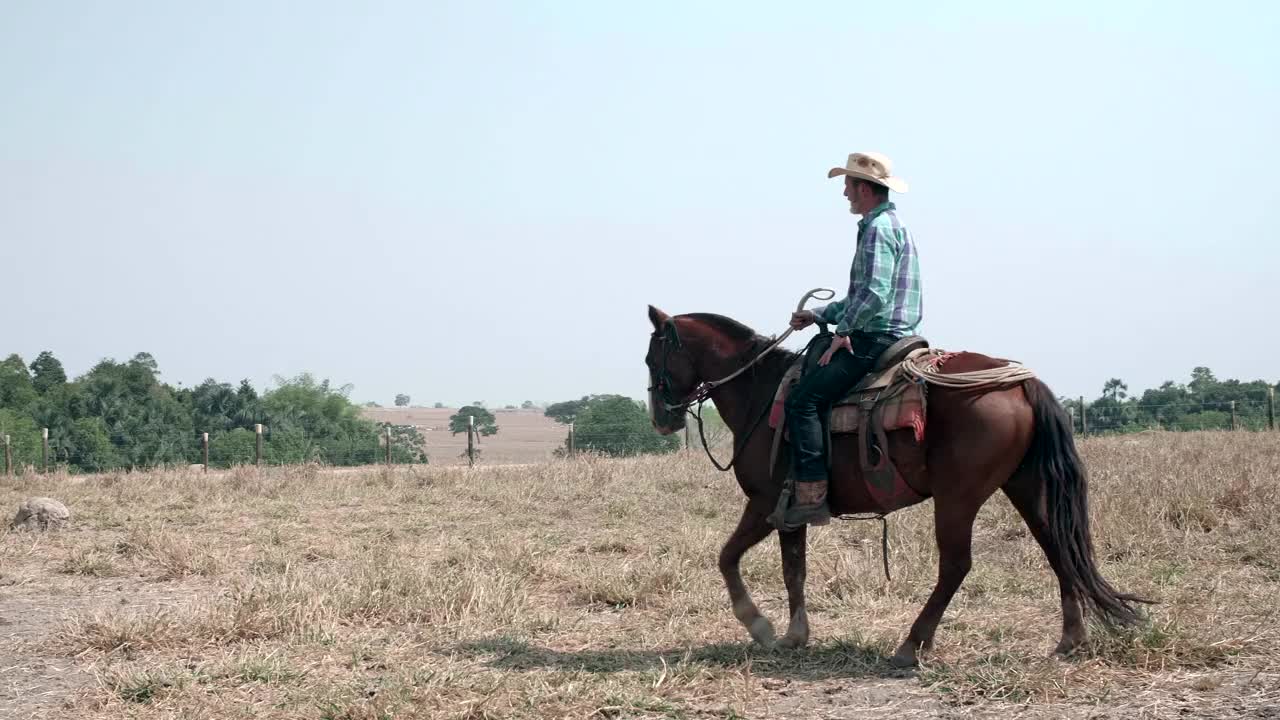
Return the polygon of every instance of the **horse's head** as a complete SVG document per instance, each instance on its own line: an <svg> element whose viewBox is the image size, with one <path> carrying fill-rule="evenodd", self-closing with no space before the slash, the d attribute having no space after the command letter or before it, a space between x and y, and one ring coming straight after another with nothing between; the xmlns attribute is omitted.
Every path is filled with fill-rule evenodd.
<svg viewBox="0 0 1280 720"><path fill-rule="evenodd" d="M681 339L675 319L655 307L649 306L649 316L654 328L645 360L649 374L649 401L651 418L655 429L666 436L684 428L686 417L686 403L700 383L693 359Z"/></svg>

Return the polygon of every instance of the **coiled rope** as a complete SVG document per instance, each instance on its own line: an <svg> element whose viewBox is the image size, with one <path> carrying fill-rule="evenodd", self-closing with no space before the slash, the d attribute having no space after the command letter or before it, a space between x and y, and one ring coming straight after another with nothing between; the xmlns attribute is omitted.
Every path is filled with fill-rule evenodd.
<svg viewBox="0 0 1280 720"><path fill-rule="evenodd" d="M1008 360L1003 367L957 373L944 373L941 369L950 355L936 350L906 359L901 366L901 373L916 381L950 389L971 391L999 387L1013 386L1036 378L1035 373L1020 363Z"/></svg>

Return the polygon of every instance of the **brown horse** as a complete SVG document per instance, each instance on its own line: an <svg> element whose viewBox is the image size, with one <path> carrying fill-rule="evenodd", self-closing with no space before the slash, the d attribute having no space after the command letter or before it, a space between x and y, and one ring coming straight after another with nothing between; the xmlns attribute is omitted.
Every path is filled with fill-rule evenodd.
<svg viewBox="0 0 1280 720"><path fill-rule="evenodd" d="M1063 618L1062 635L1055 652L1066 656L1086 641L1085 610L1093 609L1107 625L1134 623L1139 617L1131 603L1147 601L1115 590L1098 572L1090 534L1085 470L1075 448L1068 417L1047 386L1037 379L1007 388L977 393L930 386L925 441L918 446L911 432L899 431L888 434L889 454L906 481L922 496L932 496L940 571L933 591L892 660L896 666L915 665L918 652L929 649L943 612L971 568L971 537L976 513L997 489L1004 491L1040 545L1059 581ZM786 453L781 453L777 468L770 467L773 430L763 421L781 379L797 355L781 349L768 350L772 342L732 319L710 314L670 316L650 306L649 315L654 328L645 362L650 370L653 424L663 434L683 429L687 407L704 384L730 375L758 359L749 370L711 390L709 396L734 435L735 474L748 500L737 527L723 547L718 560L735 615L759 644L770 645L775 640L772 624L757 610L738 569L742 555L774 530L766 519L776 504L786 470ZM854 435L833 436L830 499L833 514L874 512L877 508L862 479ZM790 624L780 645L799 648L807 644L809 632L804 598L806 529L780 533L783 574L789 600ZM948 361L943 372L956 373L1000 367L1006 363L983 355L963 353Z"/></svg>

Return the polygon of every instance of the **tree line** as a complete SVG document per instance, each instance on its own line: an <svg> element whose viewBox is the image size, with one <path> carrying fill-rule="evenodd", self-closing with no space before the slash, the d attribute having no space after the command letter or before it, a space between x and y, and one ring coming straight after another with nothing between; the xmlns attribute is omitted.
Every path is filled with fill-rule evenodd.
<svg viewBox="0 0 1280 720"><path fill-rule="evenodd" d="M1132 432L1155 428L1171 430L1224 429L1231 428L1233 402L1236 427L1246 429L1261 429L1267 427L1269 395L1280 390L1280 384L1273 385L1261 380L1246 382L1233 379L1219 380L1209 368L1201 366L1192 370L1190 381L1186 383L1167 381L1138 395L1130 395L1128 385L1120 378L1112 378L1105 383L1100 396L1090 401L1085 399L1084 414L1090 431L1119 432ZM1062 400L1063 404L1073 412L1079 428L1081 415L1080 398Z"/></svg>
<svg viewBox="0 0 1280 720"><path fill-rule="evenodd" d="M358 407L349 400L350 386L334 387L305 373L290 379L276 378L276 387L260 394L247 379L236 385L209 379L192 388L175 387L161 381L157 360L143 351L124 363L105 358L79 378L69 379L60 360L46 350L28 365L15 353L0 362L0 435L10 435L15 465L38 465L41 458L41 428L49 428L50 460L73 470L91 472L194 463L202 460L201 433L209 433L209 464L222 467L254 461L256 450L255 424L265 425L263 462L278 464L314 461L336 465L354 465L378 462L386 457L379 441L390 427L394 462L426 462L425 441L415 428L381 425L360 416Z"/></svg>

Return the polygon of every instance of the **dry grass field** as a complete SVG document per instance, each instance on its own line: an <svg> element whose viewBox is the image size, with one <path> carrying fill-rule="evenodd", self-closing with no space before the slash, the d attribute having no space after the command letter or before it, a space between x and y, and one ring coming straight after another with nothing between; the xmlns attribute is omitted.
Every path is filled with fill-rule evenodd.
<svg viewBox="0 0 1280 720"><path fill-rule="evenodd" d="M564 444L567 436L567 428L542 414L542 410L492 410L499 429L498 434L480 440L481 458L485 464L514 464L537 463L551 460L553 452ZM430 463L437 465L466 465L463 455L466 448L466 434L453 435L448 432L449 419L458 410L411 407L407 408L362 408L363 416L375 421L414 426L425 436Z"/></svg>
<svg viewBox="0 0 1280 720"><path fill-rule="evenodd" d="M1002 495L991 500L977 521L975 566L940 627L937 646L917 671L897 672L886 661L931 589L935 570L930 503L891 515L893 581L882 577L877 523L839 523L811 532L808 588L814 640L808 650L788 651L754 647L731 615L715 559L743 504L735 483L696 455L626 461L580 459L523 467L444 468L435 466L333 473L314 467L235 470L214 478L184 472L18 478L0 487L0 505L13 509L27 495L48 495L66 502L75 517L69 530L40 534L11 532L0 538L0 716L72 718L454 718L594 718L1227 717L1280 718L1280 518L1280 435L1209 433L1086 440L1081 446L1092 475L1094 531L1103 570L1119 587L1158 599L1145 626L1113 637L1096 631L1089 652L1068 662L1047 657L1060 632L1057 589L1041 553ZM743 572L763 610L781 624L786 608L775 538L747 554Z"/></svg>

